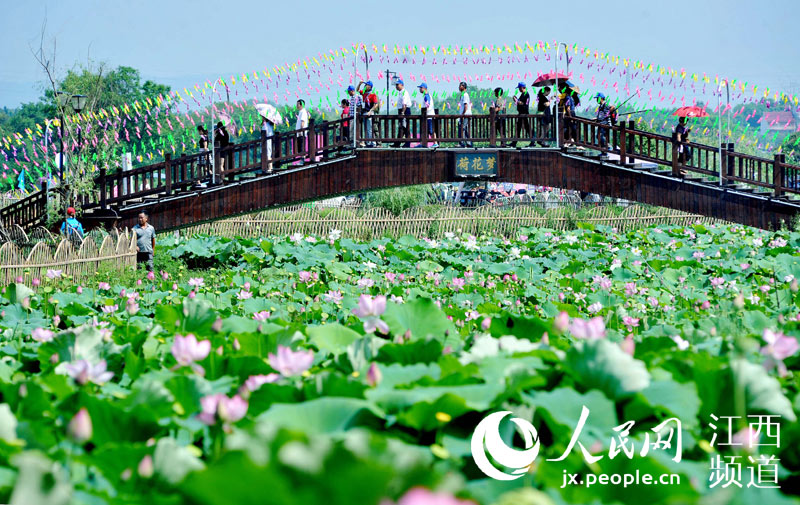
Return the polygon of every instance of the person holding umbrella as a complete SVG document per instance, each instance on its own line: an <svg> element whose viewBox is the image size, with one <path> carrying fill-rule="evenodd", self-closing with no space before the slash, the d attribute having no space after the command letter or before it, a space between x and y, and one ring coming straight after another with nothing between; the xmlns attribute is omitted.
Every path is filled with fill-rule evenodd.
<svg viewBox="0 0 800 505"><path fill-rule="evenodd" d="M272 142L272 138L274 134L274 125L279 123L282 121L282 117L275 107L269 104L263 103L255 105L255 107L262 119L261 130L267 138L265 154L270 161L268 165L267 174L272 173L273 167L271 160L273 156Z"/></svg>
<svg viewBox="0 0 800 505"><path fill-rule="evenodd" d="M678 148L679 158L679 163L682 165L691 160L692 156L691 146L685 145L689 143L689 135L691 132L691 128L687 128L687 118L692 117L704 117L709 116L704 107L695 106L680 107L673 115L679 117L678 123L674 130L674 135L675 139L679 144ZM681 170L682 175L686 171Z"/></svg>
<svg viewBox="0 0 800 505"><path fill-rule="evenodd" d="M529 114L530 96L526 89L526 84L523 82L519 82L517 88L520 92L520 97L514 96L513 99L516 105L518 115L524 116ZM529 120L527 117L520 117L517 121L515 136L517 138L522 138L520 134L523 130L526 136L524 138L530 138L531 136L531 132ZM512 142L512 147L516 147L517 143L516 141Z"/></svg>

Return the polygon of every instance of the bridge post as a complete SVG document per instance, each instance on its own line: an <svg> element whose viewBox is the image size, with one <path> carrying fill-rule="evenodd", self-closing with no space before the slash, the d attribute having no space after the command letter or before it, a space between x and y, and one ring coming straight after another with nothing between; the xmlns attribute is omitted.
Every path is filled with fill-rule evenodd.
<svg viewBox="0 0 800 505"><path fill-rule="evenodd" d="M100 188L100 208L104 211L107 207L107 195L106 172L106 167L102 166L99 170L100 170L99 178Z"/></svg>
<svg viewBox="0 0 800 505"><path fill-rule="evenodd" d="M728 144L723 142L720 146L720 152L721 158L720 163L723 168L721 171L721 178L720 185L724 186L726 183L727 176L732 175L729 164L728 157L728 150L727 148Z"/></svg>
<svg viewBox="0 0 800 505"><path fill-rule="evenodd" d="M672 146L672 177L680 177L679 147L679 143L676 138L676 134L673 133L671 144Z"/></svg>
<svg viewBox="0 0 800 505"><path fill-rule="evenodd" d="M427 112L427 107L421 109L421 128L420 135L421 143L422 147L427 148L428 146L428 138L427 117L428 113Z"/></svg>
<svg viewBox="0 0 800 505"><path fill-rule="evenodd" d="M489 143L491 147L495 147L497 142L495 124L496 126L496 112L494 107L490 107L489 128L489 139L490 139Z"/></svg>
<svg viewBox="0 0 800 505"><path fill-rule="evenodd" d="M735 151L734 143L727 143L727 147L725 148L726 154L726 164L725 164L727 175L733 177L735 174L735 157L729 154Z"/></svg>
<svg viewBox="0 0 800 505"><path fill-rule="evenodd" d="M315 120L312 118L309 119L308 134L308 151L310 163L315 163L317 154L317 138L315 128Z"/></svg>
<svg viewBox="0 0 800 505"><path fill-rule="evenodd" d="M629 144L626 148L626 152L629 154L627 162L631 164L635 164L635 160L632 154L634 152L635 140L635 134L628 134L628 140ZM627 126L628 131L631 132L635 131L636 127L636 122L633 120L629 120Z"/></svg>
<svg viewBox="0 0 800 505"><path fill-rule="evenodd" d="M172 174L171 153L167 152L164 155L165 182L166 190L166 194L169 195L171 194L172 186Z"/></svg>
<svg viewBox="0 0 800 505"><path fill-rule="evenodd" d="M775 154L774 157L773 173L774 195L775 197L779 197L783 195L785 165L785 154Z"/></svg>
<svg viewBox="0 0 800 505"><path fill-rule="evenodd" d="M619 139L618 137L620 151L619 160L620 166L624 166L626 162L627 148L627 132L626 121L621 121L619 128Z"/></svg>
<svg viewBox="0 0 800 505"><path fill-rule="evenodd" d="M214 151L213 170L215 175L214 180L217 183L222 184L222 179L221 181L222 171L220 170L221 160L220 151L221 147L218 141L214 143Z"/></svg>

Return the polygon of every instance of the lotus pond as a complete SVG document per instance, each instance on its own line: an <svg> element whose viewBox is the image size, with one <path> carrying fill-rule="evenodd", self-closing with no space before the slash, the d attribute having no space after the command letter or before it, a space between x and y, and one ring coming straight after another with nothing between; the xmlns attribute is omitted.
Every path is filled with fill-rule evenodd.
<svg viewBox="0 0 800 505"><path fill-rule="evenodd" d="M52 269L44 279L21 278L4 288L0 306L0 502L18 504L400 504L639 504L796 503L800 480L798 367L800 234L707 226L649 228L621 234L611 228L586 226L566 233L530 228L514 239L449 235L440 242L409 237L356 242L335 231L324 237L295 236L232 240L204 237L160 239L156 255L178 261L183 267L136 278L102 276L78 284ZM507 418L494 429L508 452L490 453L492 465L514 480L490 478L474 459L473 434L486 415L504 410L535 428L537 457L517 474L500 464L533 445ZM667 484L587 485L591 477L635 474L675 477Z"/></svg>

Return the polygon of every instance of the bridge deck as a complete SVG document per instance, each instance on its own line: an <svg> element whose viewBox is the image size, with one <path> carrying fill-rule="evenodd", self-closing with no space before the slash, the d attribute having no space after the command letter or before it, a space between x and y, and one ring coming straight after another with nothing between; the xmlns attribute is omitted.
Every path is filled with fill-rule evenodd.
<svg viewBox="0 0 800 505"><path fill-rule="evenodd" d="M670 137L634 130L632 122L609 127L581 118L575 118L576 142L584 151L563 147L563 121L556 148L504 148L507 143L532 141L510 136L519 122L527 121L534 140L547 142L544 116L471 116L468 130L477 148L425 147L433 143L426 128L428 116L416 116L375 116L371 118L377 130L374 140L384 145L411 142L419 148L382 147L354 149L345 136L343 121L324 122L299 130L234 145L213 154L199 153L173 159L123 172L107 174L102 169L96 180L97 192L82 196L77 203L84 209L84 220L90 225L114 223L131 227L139 211L149 211L153 223L161 229L176 228L274 206L385 187L461 181L465 166L456 167L456 160L475 159L478 152L496 161L496 165L479 173L493 180L534 184L591 192L700 214L763 228L790 225L800 210L800 203L786 197L800 193L800 167L787 164L781 154L770 160L737 153L728 144L722 148L692 143L682 145ZM24 228L40 224L45 217L47 193L41 191L0 211L3 226L18 225ZM437 142L445 145L460 142L459 116L432 116ZM611 152L597 141L603 128L615 149ZM198 184L212 173L216 184L202 189ZM685 162L679 152L689 146L694 154ZM366 139L365 123L359 123L358 139Z"/></svg>

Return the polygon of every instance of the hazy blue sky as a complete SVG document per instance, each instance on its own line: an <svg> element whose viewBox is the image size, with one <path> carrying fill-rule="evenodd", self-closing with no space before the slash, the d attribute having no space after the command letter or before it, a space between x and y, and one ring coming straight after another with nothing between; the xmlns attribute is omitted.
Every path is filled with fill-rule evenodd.
<svg viewBox="0 0 800 505"><path fill-rule="evenodd" d="M179 0L0 0L0 105L13 106L36 99L43 76L29 49L38 44L42 23L47 16L48 35L58 42L58 61L63 69L90 56L114 66L127 65L140 69L144 77L167 83L179 89L205 79L260 69L359 41L379 44L497 44L554 39L588 46L617 55L700 72L724 75L792 92L800 92L800 0L763 0L759 2L736 0L620 0L552 2L422 1L366 2L242 0L235 1Z"/></svg>

